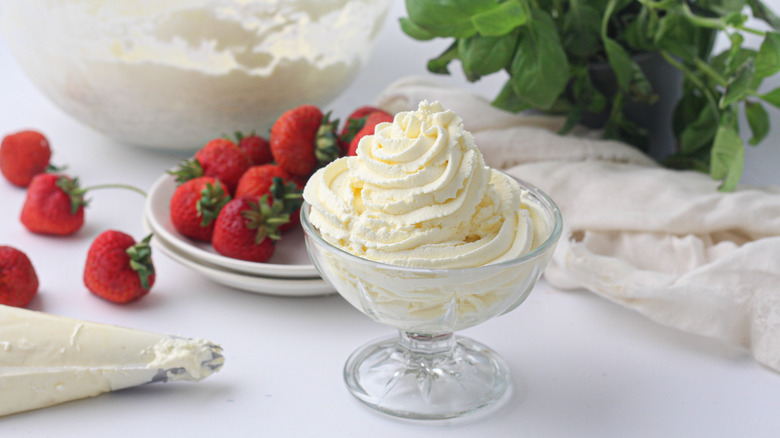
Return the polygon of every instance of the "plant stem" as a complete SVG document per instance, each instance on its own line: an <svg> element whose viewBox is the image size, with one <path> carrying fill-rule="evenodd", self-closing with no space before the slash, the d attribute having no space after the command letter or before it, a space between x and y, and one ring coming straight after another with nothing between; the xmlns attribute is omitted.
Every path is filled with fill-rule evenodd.
<svg viewBox="0 0 780 438"><path fill-rule="evenodd" d="M660 50L659 52L664 59L671 65L683 72L684 76L694 84L698 88L699 88L716 111L719 107L716 100L707 86L692 72L684 65L676 60L667 50Z"/></svg>
<svg viewBox="0 0 780 438"><path fill-rule="evenodd" d="M767 32L756 29L750 28L741 25L736 27L735 28L735 29L763 37L765 37Z"/></svg>
<svg viewBox="0 0 780 438"><path fill-rule="evenodd" d="M700 58L696 57L694 60L696 67L716 81L720 85L724 87L728 85L728 81L724 78L717 72L707 63Z"/></svg>
<svg viewBox="0 0 780 438"><path fill-rule="evenodd" d="M722 30L726 30L730 26L724 21L720 19L711 18L699 16L693 13L687 3L682 2L681 9L685 17L694 24L700 27ZM761 36L766 36L766 32L759 30L740 25L731 27L737 30Z"/></svg>
<svg viewBox="0 0 780 438"><path fill-rule="evenodd" d="M712 18L702 17L695 14L691 10L687 3L683 2L682 1L681 8L684 16L695 25L699 27L706 28L711 28L721 30L725 30L727 26L722 20Z"/></svg>
<svg viewBox="0 0 780 438"><path fill-rule="evenodd" d="M607 32L609 20L615 9L618 0L609 0L609 2L605 8L604 15L601 25L601 30L602 38L605 39L608 37Z"/></svg>
<svg viewBox="0 0 780 438"><path fill-rule="evenodd" d="M140 194L144 197L148 197L147 196L146 192L136 187L130 185L122 184L100 184L98 185L94 185L83 189L84 191L88 191L104 189L110 188L127 189L135 192Z"/></svg>

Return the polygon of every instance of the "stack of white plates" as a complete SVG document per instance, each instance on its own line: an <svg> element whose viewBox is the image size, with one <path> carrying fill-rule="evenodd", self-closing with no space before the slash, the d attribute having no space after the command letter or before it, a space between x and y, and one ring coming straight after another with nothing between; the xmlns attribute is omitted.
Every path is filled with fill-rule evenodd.
<svg viewBox="0 0 780 438"><path fill-rule="evenodd" d="M170 219L169 203L176 187L175 179L169 175L165 175L155 182L148 194L143 220L147 232L153 233L152 245L176 261L198 272L215 282L231 287L251 292L287 296L306 296L332 294L336 291L320 277L309 258L305 247L303 231L299 228L286 233L278 243L274 254L268 263L249 262L226 257L216 253L209 244L196 242L183 236L177 232Z"/></svg>

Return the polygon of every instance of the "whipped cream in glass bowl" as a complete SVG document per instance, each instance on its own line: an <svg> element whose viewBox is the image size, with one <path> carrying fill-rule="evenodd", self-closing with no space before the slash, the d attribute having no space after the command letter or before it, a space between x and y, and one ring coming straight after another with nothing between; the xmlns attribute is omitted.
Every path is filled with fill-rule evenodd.
<svg viewBox="0 0 780 438"><path fill-rule="evenodd" d="M29 78L48 98L71 116L124 144L169 150L195 150L212 138L238 131L264 133L282 112L303 103L324 105L337 96L364 67L390 5L390 0L167 0L145 1L123 0L7 0L0 3L0 25L11 51Z"/></svg>
<svg viewBox="0 0 780 438"><path fill-rule="evenodd" d="M490 406L503 398L511 384L508 367L497 354L484 345L454 333L508 312L524 302L550 259L562 230L561 212L547 195L533 186L487 167L469 132L465 130L459 117L436 102L422 102L417 110L397 114L393 123L378 124L374 135L362 138L357 156L339 159L316 173L305 186L302 219L307 248L316 268L350 304L377 322L399 329L399 335L365 344L348 359L344 374L349 391L364 403L387 414L414 419L450 419Z"/></svg>

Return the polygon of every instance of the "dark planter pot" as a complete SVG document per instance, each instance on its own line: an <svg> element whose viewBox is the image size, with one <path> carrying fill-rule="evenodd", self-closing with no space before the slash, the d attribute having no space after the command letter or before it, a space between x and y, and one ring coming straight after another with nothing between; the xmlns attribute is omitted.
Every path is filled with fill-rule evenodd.
<svg viewBox="0 0 780 438"><path fill-rule="evenodd" d="M642 70L659 98L654 104L650 105L626 100L624 108L624 113L628 119L647 130L649 135L649 143L647 149L643 151L651 157L657 160L661 160L675 153L677 149L672 122L674 110L682 94L683 75L681 71L669 64L659 55L655 53L646 53L633 56L634 60ZM618 88L616 76L607 62L592 64L590 68L591 79L595 87L605 95L610 102ZM581 123L586 126L593 128L602 128L609 114L609 107L603 113L584 113Z"/></svg>

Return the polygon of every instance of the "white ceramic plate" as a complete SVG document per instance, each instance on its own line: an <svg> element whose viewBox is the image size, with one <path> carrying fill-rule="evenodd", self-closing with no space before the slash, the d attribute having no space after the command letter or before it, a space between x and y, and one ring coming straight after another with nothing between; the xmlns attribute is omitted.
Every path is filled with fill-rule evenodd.
<svg viewBox="0 0 780 438"><path fill-rule="evenodd" d="M241 273L266 277L308 279L320 278L307 253L305 246L303 232L299 227L283 235L276 246L276 251L268 263L258 263L235 259L223 256L215 252L210 244L191 240L177 232L170 219L169 203L176 187L175 178L171 175L165 175L156 181L149 191L145 207L145 215L153 232L164 240L166 244L195 261L207 263L216 267L228 269Z"/></svg>
<svg viewBox="0 0 780 438"><path fill-rule="evenodd" d="M295 296L299 297L325 295L332 294L336 292L327 282L320 278L312 279L282 279L244 274L227 270L199 261L194 260L167 243L156 235L152 239L153 248L160 250L175 261L203 275L209 279L219 284L244 291L279 296ZM147 231L152 231L149 222L144 220Z"/></svg>

